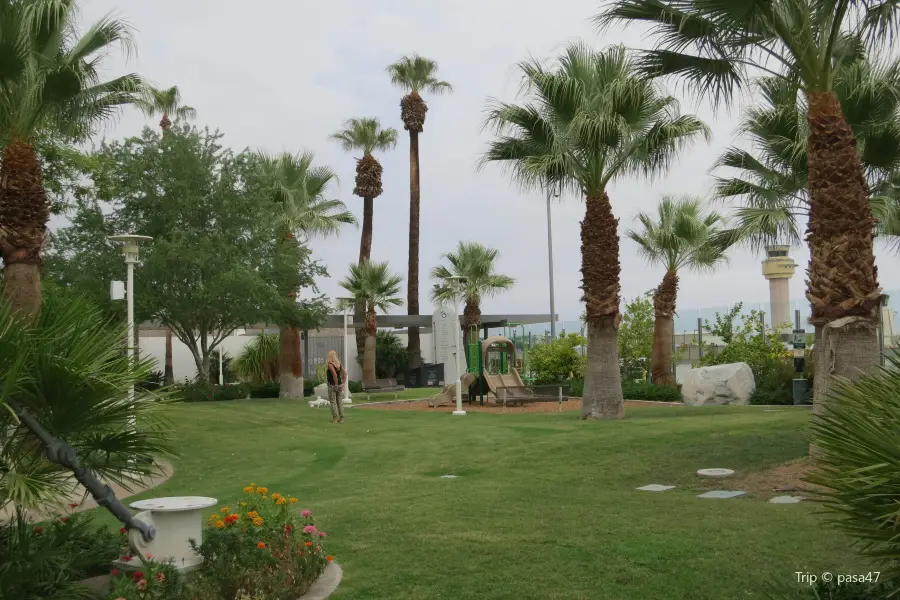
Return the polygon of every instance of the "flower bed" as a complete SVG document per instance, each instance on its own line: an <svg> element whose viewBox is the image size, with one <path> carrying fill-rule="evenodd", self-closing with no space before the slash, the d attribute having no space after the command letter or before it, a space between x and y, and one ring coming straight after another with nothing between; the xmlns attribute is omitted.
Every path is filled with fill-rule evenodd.
<svg viewBox="0 0 900 600"><path fill-rule="evenodd" d="M269 492L268 488L250 483L239 500L210 515L202 542L191 540L192 547L202 558L202 565L186 582L172 566L155 562L150 555L133 573L113 573L108 600L282 600L299 600L325 572L333 558L325 551L326 533L317 529L310 510L298 511L298 498ZM128 562L139 559L132 557L122 557Z"/></svg>

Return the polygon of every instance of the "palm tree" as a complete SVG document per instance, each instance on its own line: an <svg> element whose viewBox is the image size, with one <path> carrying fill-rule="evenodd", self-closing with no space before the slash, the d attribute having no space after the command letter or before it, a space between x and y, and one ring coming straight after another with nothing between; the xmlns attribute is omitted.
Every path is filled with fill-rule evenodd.
<svg viewBox="0 0 900 600"><path fill-rule="evenodd" d="M672 369L672 359L674 339L674 317L676 306L679 271L686 268L701 271L706 270L711 271L727 260L725 253L727 245L722 234L724 218L715 212L704 212L701 200L689 197L679 198L664 196L657 208L657 215L641 213L635 218L641 225L640 230L629 230L625 235L637 244L641 253L649 264L665 267L665 273L661 283L654 292L653 299L655 318L651 359L651 372L652 382L657 385L674 386L676 382Z"/></svg>
<svg viewBox="0 0 900 600"><path fill-rule="evenodd" d="M410 205L407 308L409 315L419 315L419 272L420 168L418 135L422 132L428 108L419 92L425 91L435 94L451 93L453 89L450 83L437 78L438 63L413 53L411 56L405 56L386 68L393 85L408 93L401 99L401 117L410 138ZM409 327L408 334L409 368L417 368L421 363L421 346L418 327Z"/></svg>
<svg viewBox="0 0 900 600"><path fill-rule="evenodd" d="M798 217L809 217L808 173L808 130L805 102L797 84L774 78L761 78L758 83L763 100L761 106L748 109L738 130L752 141L752 152L732 146L719 158L715 168L738 170L736 177L716 177L716 195L722 199L739 200L733 232L756 251L770 244L800 245L802 238ZM834 87L846 119L853 131L870 190L869 204L879 223L877 234L890 237L891 202L885 200L890 194L888 181L900 169L900 63L889 65L873 64L866 60L855 60L837 71Z"/></svg>
<svg viewBox="0 0 900 600"><path fill-rule="evenodd" d="M430 277L438 282L433 289L431 299L441 304L458 300L454 295L450 278L454 276L463 277L462 297L466 299L463 317L463 329L469 337L473 327L479 326L481 317L480 303L482 299L512 288L515 284L515 279L495 272L495 264L499 256L499 251L476 242L459 242L456 252L445 253L442 258L446 259L450 266L438 265L432 271ZM477 332L474 332L475 340L469 339L470 343L477 340Z"/></svg>
<svg viewBox="0 0 900 600"><path fill-rule="evenodd" d="M162 118L159 123L164 135L171 129L172 123L168 115L173 115L177 119L190 119L196 117L196 109L183 104L177 85L166 89L160 89L147 85L137 105L149 118L161 114ZM171 329L167 328L165 338L164 385L169 386L174 384L173 353L173 334Z"/></svg>
<svg viewBox="0 0 900 600"><path fill-rule="evenodd" d="M372 153L376 151L385 151L395 148L397 140L397 131L392 128L382 129L377 118L354 118L345 122L342 130L332 135L331 139L338 141L347 153L355 150L362 151L363 156L357 160L355 194L364 199L362 230L359 257L359 264L369 260L371 253L373 225L374 199L382 194L382 166ZM365 340L365 330L356 328L357 354L362 356ZM358 304L355 308L355 318L362 320L365 307Z"/></svg>
<svg viewBox="0 0 900 600"><path fill-rule="evenodd" d="M725 0L613 0L595 20L602 27L623 21L650 24L658 41L656 49L643 53L641 69L647 76L680 76L689 85L716 104L727 103L760 72L797 85L805 97L809 127L808 150L809 214L807 237L810 248L807 291L812 310L810 321L816 328L817 348L829 347L828 365L815 377L815 401L818 413L834 375L853 378L880 362L880 352L875 331L882 301L874 255L874 225L865 173L857 148L857 142L833 86L842 62L862 54L866 45L879 52L887 52L900 25L900 2L873 2L866 0L769 0L758 2L732 2Z"/></svg>
<svg viewBox="0 0 900 600"><path fill-rule="evenodd" d="M676 99L664 95L656 84L637 76L636 64L622 46L596 52L582 42L570 44L555 66L547 67L533 60L519 64L529 101L521 105L493 102L486 121L498 133L482 160L482 164L497 161L505 165L516 181L525 188L538 189L550 184L576 192L586 199L586 213L581 225L583 289L588 329L587 365L582 408L582 418L622 418L623 406L616 334L620 320L620 276L618 222L613 213L607 186L625 175L641 174L650 176L664 171L683 147L700 136L710 135L706 125L693 116L679 114Z"/></svg>
<svg viewBox="0 0 900 600"><path fill-rule="evenodd" d="M401 298L397 297L401 290L402 276L394 274L390 271L388 262L376 262L369 261L359 264L350 264L349 275L338 284L347 291L355 302L362 302L366 305L365 324L366 338L363 359L363 382L365 386L375 385L376 375L376 336L377 332L376 309L386 313L393 306L402 306L403 302Z"/></svg>
<svg viewBox="0 0 900 600"><path fill-rule="evenodd" d="M125 22L107 16L94 23L83 35L76 28L76 0L21 0L5 3L0 13L0 25L5 41L0 49L0 61L4 65L0 95L0 141L4 146L0 160L0 225L0 248L4 262L3 293L14 309L30 319L39 313L41 300L41 255L50 209L46 190L43 185L40 159L34 145L41 132L49 131L63 138L82 141L123 105L135 103L141 86L140 78L132 74L105 81L101 75L102 58L118 45L129 51L133 48L131 29Z"/></svg>
<svg viewBox="0 0 900 600"><path fill-rule="evenodd" d="M196 109L183 104L179 89L175 86L165 89L156 88L148 85L138 104L139 108L149 117L154 117L158 115L162 115L159 125L164 132L170 130L173 123L169 116L185 120L196 118Z"/></svg>
<svg viewBox="0 0 900 600"><path fill-rule="evenodd" d="M315 156L311 151L295 155L286 152L273 157L262 153L258 155L260 177L269 197L280 210L276 235L276 243L279 255L287 259L289 272L291 266L289 257L293 256L300 244L312 237L337 235L344 224L356 224L356 219L341 201L327 198L330 186L336 181L336 174L328 167L314 165ZM284 398L303 398L303 374L299 327L287 313L279 327L279 344L280 396ZM285 281L278 282L279 287L289 300L289 308L295 308L299 290L290 273L284 273ZM304 241L298 241L297 235L303 236Z"/></svg>

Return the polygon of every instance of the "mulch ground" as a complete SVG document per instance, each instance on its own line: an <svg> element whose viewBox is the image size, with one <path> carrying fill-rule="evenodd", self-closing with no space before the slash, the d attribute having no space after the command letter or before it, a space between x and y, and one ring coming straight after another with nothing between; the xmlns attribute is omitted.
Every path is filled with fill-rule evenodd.
<svg viewBox="0 0 900 600"><path fill-rule="evenodd" d="M728 489L738 489L762 495L799 495L804 496L815 495L817 487L803 482L803 479L813 471L815 467L809 457L803 457L777 466L771 469L744 474L737 473L734 477L723 480L728 482Z"/></svg>
<svg viewBox="0 0 900 600"><path fill-rule="evenodd" d="M463 402L463 409L468 412L505 413L534 413L580 411L582 403L580 398L563 402L561 408L558 402L537 402L527 403L523 406L509 406L505 408L501 405L486 400L484 407L477 403L470 404ZM362 405L358 407L373 410L427 411L434 412L451 412L455 410L455 405L449 405L436 408L429 408L427 401L418 401L390 404L374 404ZM653 405L668 406L682 406L677 404L659 402L637 402L625 401L625 407L633 407Z"/></svg>

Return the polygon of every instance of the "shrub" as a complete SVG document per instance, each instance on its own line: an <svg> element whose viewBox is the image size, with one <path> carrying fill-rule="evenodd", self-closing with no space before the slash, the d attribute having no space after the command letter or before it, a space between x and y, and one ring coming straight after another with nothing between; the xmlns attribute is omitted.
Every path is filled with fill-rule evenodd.
<svg viewBox="0 0 900 600"><path fill-rule="evenodd" d="M172 564L166 563L159 563L151 558L135 565L136 570L123 573L115 569L111 570L110 589L107 600L118 600L124 598L139 598L143 600L177 600L185 598L184 582L180 574ZM127 562L137 564L138 558L126 556Z"/></svg>
<svg viewBox="0 0 900 600"><path fill-rule="evenodd" d="M279 334L262 334L257 336L246 345L240 354L235 360L232 366L236 374L243 380L255 383L270 382L277 381L279 376Z"/></svg>
<svg viewBox="0 0 900 600"><path fill-rule="evenodd" d="M313 523L311 511L305 510L298 515L293 512L298 499L269 492L267 488L252 484L244 488L244 498L228 507L224 507L210 516L203 542L199 545L192 539L191 544L203 559L203 567L197 576L218 591L217 598L230 599L238 597L243 593L260 594L268 600L294 600L308 591L312 583L321 575L330 559L325 549L325 533L318 531Z"/></svg>
<svg viewBox="0 0 900 600"><path fill-rule="evenodd" d="M881 577L891 594L900 591L900 523L896 518L900 495L900 471L896 466L896 457L900 456L900 438L897 434L897 424L900 420L900 354L888 357L889 364L852 382L838 381L818 417L811 422L812 442L818 450L819 469L808 477L808 482L825 488L820 494L825 506L834 511L834 521L857 541L863 556L883 565Z"/></svg>
<svg viewBox="0 0 900 600"><path fill-rule="evenodd" d="M185 402L202 402L236 400L246 398L251 389L249 385L245 384L213 385L197 382L191 382L178 386L175 397Z"/></svg>
<svg viewBox="0 0 900 600"><path fill-rule="evenodd" d="M660 386L647 382L639 382L631 383L623 382L622 387L623 395L626 400L646 400L664 402L681 402L682 398L680 388L675 386Z"/></svg>
<svg viewBox="0 0 900 600"><path fill-rule="evenodd" d="M755 405L793 405L793 380L795 375L793 364L784 361L781 365L775 365L771 371L761 376L756 382L756 387L749 399L749 403Z"/></svg>
<svg viewBox="0 0 900 600"><path fill-rule="evenodd" d="M9 521L0 524L0 597L21 600L35 600L47 598L77 598L83 596L84 589L76 585L79 580L108 572L111 562L120 556L127 545L125 536L102 526L95 526L92 517L85 513L59 515L50 521L35 524L26 517L24 511L18 509Z"/></svg>
<svg viewBox="0 0 900 600"><path fill-rule="evenodd" d="M280 394L280 383L277 381L273 381L269 382L266 382L249 385L250 398L278 398Z"/></svg>
<svg viewBox="0 0 900 600"><path fill-rule="evenodd" d="M569 381L569 397L579 397L583 396L584 382L582 379L574 380L574 379Z"/></svg>
<svg viewBox="0 0 900 600"><path fill-rule="evenodd" d="M164 380L164 372L157 370L152 372L141 381L135 384L136 388L148 391L154 391L158 390L162 387Z"/></svg>
<svg viewBox="0 0 900 600"><path fill-rule="evenodd" d="M586 344L585 338L578 334L563 334L558 338L546 344L540 344L531 349L528 354L528 366L535 379L535 384L547 384L563 381L570 378L583 379L586 362L586 358L577 352L575 348Z"/></svg>
<svg viewBox="0 0 900 600"><path fill-rule="evenodd" d="M618 349L623 381L644 380L649 369L652 349L654 322L654 312L651 298L653 292L648 292L642 297L637 297L633 301L625 303L625 309L617 337L618 341Z"/></svg>
<svg viewBox="0 0 900 600"><path fill-rule="evenodd" d="M376 335L376 377L381 378L396 378L397 374L405 370L408 363L408 351L398 336L392 332L388 331L379 330Z"/></svg>
<svg viewBox="0 0 900 600"><path fill-rule="evenodd" d="M735 310L740 308L740 304L732 308L724 319L717 313L717 324L711 327L707 321L704 329L708 332L729 340L722 352L716 353L714 345L710 344L703 357L695 366L709 366L743 362L749 365L758 383L780 369L791 356L780 339L780 335L767 326L761 331L760 324L763 316L761 312L753 310L743 315L741 327L736 329L732 322L736 314Z"/></svg>
<svg viewBox="0 0 900 600"><path fill-rule="evenodd" d="M316 381L305 377L304 382L304 396L310 396L314 395L314 390L317 385Z"/></svg>
<svg viewBox="0 0 900 600"><path fill-rule="evenodd" d="M362 393L363 391L363 386L361 381L354 381L350 380L352 381L348 381L348 389L351 394Z"/></svg>

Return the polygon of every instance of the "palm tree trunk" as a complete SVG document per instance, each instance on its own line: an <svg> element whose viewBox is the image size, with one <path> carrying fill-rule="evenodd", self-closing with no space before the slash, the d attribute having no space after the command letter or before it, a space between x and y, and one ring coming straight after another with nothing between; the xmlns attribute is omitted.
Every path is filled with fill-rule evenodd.
<svg viewBox="0 0 900 600"><path fill-rule="evenodd" d="M676 386L676 380L672 370L672 364L674 337L674 316L676 303L678 283L678 277L675 272L669 271L665 275L661 283L654 292L654 304L655 316L652 351L651 356L651 380L655 385L666 386Z"/></svg>
<svg viewBox="0 0 900 600"><path fill-rule="evenodd" d="M363 358L363 380L364 386L369 387L374 386L376 379L376 338L377 330L376 315L374 307L370 305L366 314L365 325L365 329L366 337Z"/></svg>
<svg viewBox="0 0 900 600"><path fill-rule="evenodd" d="M418 131L410 129L410 212L409 235L408 282L408 315L419 315L419 236L420 214L420 177ZM422 364L420 335L418 327L410 327L408 333L409 369L417 368Z"/></svg>
<svg viewBox="0 0 900 600"><path fill-rule="evenodd" d="M171 329L167 329L165 337L165 351L164 384L166 386L170 386L174 384L173 353L173 333Z"/></svg>
<svg viewBox="0 0 900 600"><path fill-rule="evenodd" d="M364 209L359 258L360 265L370 260L373 232L374 197L364 197ZM364 329L356 327L355 331L357 355L361 357L364 353L365 342L367 337ZM365 312L365 303L361 301L356 303L354 311L354 321L358 323L363 320Z"/></svg>
<svg viewBox="0 0 900 600"><path fill-rule="evenodd" d="M587 361L581 415L583 419L611 419L624 417L624 410L617 342L617 331L621 317L619 313L620 293L620 280L619 243L617 225L608 196L604 191L600 196L587 198L585 219L581 223L583 285L588 335Z"/></svg>
<svg viewBox="0 0 900 600"><path fill-rule="evenodd" d="M279 398L304 398L302 362L300 343L300 329L293 327L287 327L281 326L279 330L279 349L280 387Z"/></svg>
<svg viewBox="0 0 900 600"><path fill-rule="evenodd" d="M477 299L471 297L467 297L463 315L463 320L464 338L467 344L477 343L478 337L477 327L480 323L481 312L479 303Z"/></svg>
<svg viewBox="0 0 900 600"><path fill-rule="evenodd" d="M835 93L808 93L810 215L807 233L810 250L809 276L807 294L812 310L811 320L822 340L817 342L817 357L821 363L817 368L815 399L820 403L826 400L834 375L854 379L880 362L876 329L881 300L874 254L875 223L868 200L868 190L852 131L846 122Z"/></svg>
<svg viewBox="0 0 900 600"><path fill-rule="evenodd" d="M49 214L49 205L43 183L40 162L34 146L21 140L14 139L3 150L0 160L0 224L4 229L4 235L0 241L4 266L3 297L9 302L10 308L30 320L35 319L41 308L41 252Z"/></svg>

